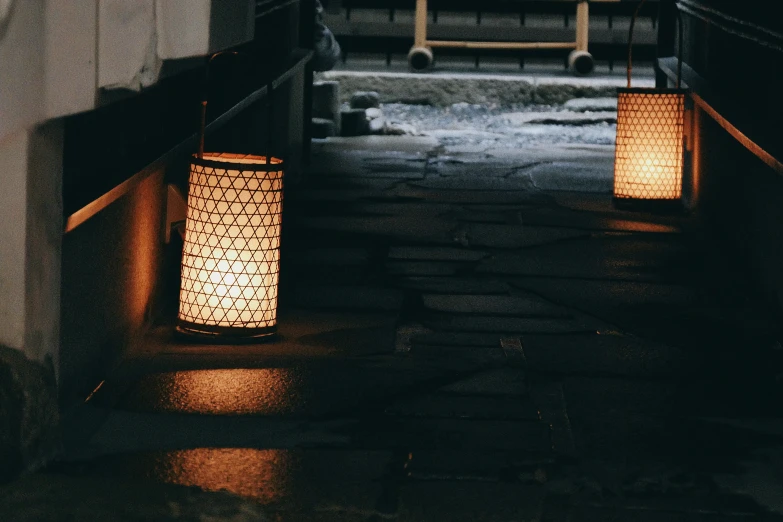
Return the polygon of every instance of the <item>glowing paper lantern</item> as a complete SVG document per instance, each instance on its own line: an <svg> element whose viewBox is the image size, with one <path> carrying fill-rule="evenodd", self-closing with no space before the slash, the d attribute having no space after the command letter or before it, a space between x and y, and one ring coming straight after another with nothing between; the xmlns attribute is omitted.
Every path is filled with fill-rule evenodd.
<svg viewBox="0 0 783 522"><path fill-rule="evenodd" d="M686 91L678 89L618 89L618 105L614 179L614 197L617 202L636 200L678 202L682 193L684 108Z"/></svg>
<svg viewBox="0 0 783 522"><path fill-rule="evenodd" d="M178 331L211 337L244 338L253 339L274 334L277 322L279 257L283 179L283 164L281 159L260 156L220 153L203 153L193 158L190 171L186 228L183 251Z"/></svg>

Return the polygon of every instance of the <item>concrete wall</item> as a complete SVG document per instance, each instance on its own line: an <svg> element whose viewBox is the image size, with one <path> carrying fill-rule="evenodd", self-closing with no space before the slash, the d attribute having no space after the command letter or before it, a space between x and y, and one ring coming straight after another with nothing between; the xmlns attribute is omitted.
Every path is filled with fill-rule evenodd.
<svg viewBox="0 0 783 522"><path fill-rule="evenodd" d="M56 452L58 419L56 373L59 357L59 340L60 328L59 305L61 271L60 260L63 221L61 191L62 169L62 122L57 120L5 137L0 143L0 170L4 187L0 192L0 481L27 467L41 462Z"/></svg>
<svg viewBox="0 0 783 522"><path fill-rule="evenodd" d="M30 359L56 367L58 358L60 269L60 257L63 220L61 188L62 180L62 122L54 121L13 135L0 142L0 170L3 174L4 187L0 194L0 265L0 344L23 351Z"/></svg>

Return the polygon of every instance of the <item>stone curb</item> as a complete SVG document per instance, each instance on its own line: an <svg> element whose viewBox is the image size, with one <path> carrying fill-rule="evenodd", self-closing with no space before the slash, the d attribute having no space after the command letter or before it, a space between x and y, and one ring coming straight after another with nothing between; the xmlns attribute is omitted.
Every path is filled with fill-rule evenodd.
<svg viewBox="0 0 783 522"><path fill-rule="evenodd" d="M393 73L389 72L369 73L346 71L331 71L320 74L319 79L339 82L342 101L349 101L351 93L358 91L377 91L383 103L407 103L446 106L463 102L479 104L561 104L573 98L591 98L614 97L618 87L625 87L625 79L618 77L587 78L522 75L440 74ZM655 84L653 78L641 78L634 81L634 85L640 87L651 87Z"/></svg>

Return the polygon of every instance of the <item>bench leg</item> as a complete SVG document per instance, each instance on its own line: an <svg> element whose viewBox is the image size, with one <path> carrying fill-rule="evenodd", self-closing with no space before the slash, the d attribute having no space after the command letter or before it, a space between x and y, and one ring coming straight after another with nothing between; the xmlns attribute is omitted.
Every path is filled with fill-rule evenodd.
<svg viewBox="0 0 783 522"><path fill-rule="evenodd" d="M417 0L416 4L415 23L414 45L411 49L408 56L409 63L411 68L418 71L427 69L432 65L433 59L432 51L426 46L427 38L427 0Z"/></svg>
<svg viewBox="0 0 783 522"><path fill-rule="evenodd" d="M594 61L592 56L588 51L589 17L589 6L588 1L584 0L577 3L576 22L576 49L569 54L569 66L574 73L580 75L585 75L591 73L594 67Z"/></svg>

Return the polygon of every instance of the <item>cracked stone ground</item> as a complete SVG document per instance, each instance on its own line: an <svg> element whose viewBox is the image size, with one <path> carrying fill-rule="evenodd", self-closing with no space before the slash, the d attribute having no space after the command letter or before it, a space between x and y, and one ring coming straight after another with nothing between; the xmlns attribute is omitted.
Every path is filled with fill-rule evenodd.
<svg viewBox="0 0 783 522"><path fill-rule="evenodd" d="M171 338L171 326L160 325L142 349L131 355L88 401L65 416L65 454L61 461L0 491L0 520L90 520L527 521L730 522L783 520L783 420L780 413L781 346L775 342L778 327L729 257L706 240L693 217L618 212L611 207L611 145L480 149L473 145L444 146L431 137L333 139L316 145L307 183L287 191L282 265L280 338L272 344L236 346L188 345Z"/></svg>

